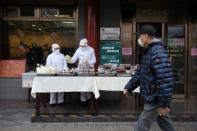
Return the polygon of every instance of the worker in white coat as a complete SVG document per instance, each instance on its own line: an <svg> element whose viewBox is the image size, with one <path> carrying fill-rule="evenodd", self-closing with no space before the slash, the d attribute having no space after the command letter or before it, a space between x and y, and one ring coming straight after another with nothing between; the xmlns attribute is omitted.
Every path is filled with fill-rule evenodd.
<svg viewBox="0 0 197 131"><path fill-rule="evenodd" d="M79 63L88 63L90 67L94 67L95 62L96 64L96 59L94 49L92 47L88 46L88 43L87 38L86 40L85 38L81 40L79 44L79 47L74 54L71 60L73 64L74 63L78 60ZM88 100L89 98L90 100L91 94L92 93L82 92L81 92L80 95L80 100L83 102Z"/></svg>
<svg viewBox="0 0 197 131"><path fill-rule="evenodd" d="M58 72L67 71L68 71L67 63L63 54L61 53L60 52L60 47L59 45L55 43L56 44L52 44L52 53L48 55L46 62L46 66L54 67ZM60 104L64 102L64 93L62 92L60 93L50 93L50 104L58 104L56 103ZM57 102L56 99L56 95L58 95L57 98Z"/></svg>

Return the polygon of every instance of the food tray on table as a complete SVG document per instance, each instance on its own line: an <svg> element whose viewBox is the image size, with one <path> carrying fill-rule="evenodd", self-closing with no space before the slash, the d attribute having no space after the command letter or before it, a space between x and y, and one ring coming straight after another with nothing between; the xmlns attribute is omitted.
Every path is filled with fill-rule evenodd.
<svg viewBox="0 0 197 131"><path fill-rule="evenodd" d="M91 72L93 73L77 73L77 76L95 76L97 74L95 73Z"/></svg>
<svg viewBox="0 0 197 131"><path fill-rule="evenodd" d="M129 73L117 73L117 76L119 76L122 77L120 76L125 77L130 77L132 75Z"/></svg>
<svg viewBox="0 0 197 131"><path fill-rule="evenodd" d="M37 73L37 76L56 76L58 74L54 73Z"/></svg>
<svg viewBox="0 0 197 131"><path fill-rule="evenodd" d="M75 76L77 74L73 73L58 73L57 76Z"/></svg>
<svg viewBox="0 0 197 131"><path fill-rule="evenodd" d="M96 73L95 72L92 72L88 73L88 76L96 76Z"/></svg>
<svg viewBox="0 0 197 131"><path fill-rule="evenodd" d="M108 72L110 73L97 73L97 76L116 76L116 73L112 72Z"/></svg>

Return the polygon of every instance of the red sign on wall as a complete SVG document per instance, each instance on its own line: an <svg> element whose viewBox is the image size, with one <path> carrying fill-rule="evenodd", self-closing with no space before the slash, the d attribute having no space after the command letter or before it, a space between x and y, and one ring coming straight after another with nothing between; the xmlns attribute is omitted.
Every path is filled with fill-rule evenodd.
<svg viewBox="0 0 197 131"><path fill-rule="evenodd" d="M132 55L132 48L122 48L122 55Z"/></svg>
<svg viewBox="0 0 197 131"><path fill-rule="evenodd" d="M26 64L26 60L0 60L0 77L21 77L22 73L26 72L25 71Z"/></svg>

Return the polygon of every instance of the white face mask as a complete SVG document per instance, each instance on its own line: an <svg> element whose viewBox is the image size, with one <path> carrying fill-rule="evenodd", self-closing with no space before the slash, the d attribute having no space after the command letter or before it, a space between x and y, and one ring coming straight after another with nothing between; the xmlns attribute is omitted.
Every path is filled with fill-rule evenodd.
<svg viewBox="0 0 197 131"><path fill-rule="evenodd" d="M138 38L138 45L142 47L144 47L144 43L142 42L141 38Z"/></svg>
<svg viewBox="0 0 197 131"><path fill-rule="evenodd" d="M86 50L86 47L81 47L81 50L84 51Z"/></svg>
<svg viewBox="0 0 197 131"><path fill-rule="evenodd" d="M55 49L54 52L55 54L59 54L60 53L60 49Z"/></svg>

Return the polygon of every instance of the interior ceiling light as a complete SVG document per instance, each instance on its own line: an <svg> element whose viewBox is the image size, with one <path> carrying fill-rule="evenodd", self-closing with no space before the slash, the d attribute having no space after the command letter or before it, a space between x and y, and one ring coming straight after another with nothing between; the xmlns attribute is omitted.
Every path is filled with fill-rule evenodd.
<svg viewBox="0 0 197 131"><path fill-rule="evenodd" d="M33 27L37 26L33 24L32 27Z"/></svg>

